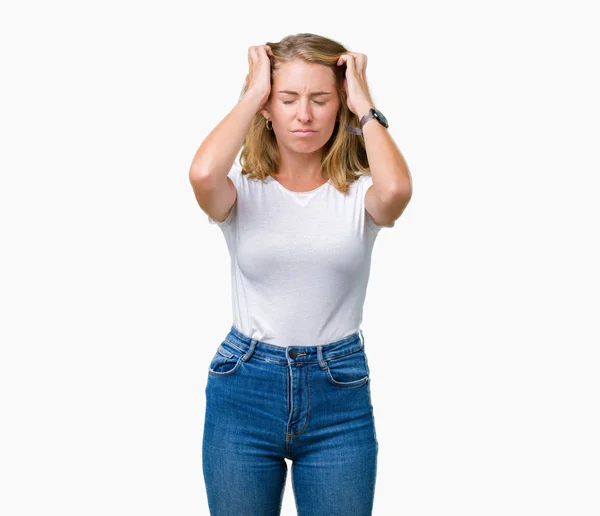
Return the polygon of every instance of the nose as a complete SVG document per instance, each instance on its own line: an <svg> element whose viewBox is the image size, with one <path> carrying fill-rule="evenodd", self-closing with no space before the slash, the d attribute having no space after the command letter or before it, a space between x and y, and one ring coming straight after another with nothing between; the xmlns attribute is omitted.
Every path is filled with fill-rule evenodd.
<svg viewBox="0 0 600 516"><path fill-rule="evenodd" d="M312 119L312 113L311 113L309 101L300 101L298 104L297 118L299 122L306 123Z"/></svg>

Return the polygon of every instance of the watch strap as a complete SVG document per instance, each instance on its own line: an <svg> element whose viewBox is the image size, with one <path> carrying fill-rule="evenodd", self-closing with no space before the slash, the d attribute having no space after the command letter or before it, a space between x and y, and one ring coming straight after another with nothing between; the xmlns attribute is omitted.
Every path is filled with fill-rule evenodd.
<svg viewBox="0 0 600 516"><path fill-rule="evenodd" d="M353 127L349 126L346 126L346 131L352 134L361 135L363 134L362 129L364 127L365 123L371 119L375 118L374 113L375 110L372 108L361 118L360 123L360 128Z"/></svg>

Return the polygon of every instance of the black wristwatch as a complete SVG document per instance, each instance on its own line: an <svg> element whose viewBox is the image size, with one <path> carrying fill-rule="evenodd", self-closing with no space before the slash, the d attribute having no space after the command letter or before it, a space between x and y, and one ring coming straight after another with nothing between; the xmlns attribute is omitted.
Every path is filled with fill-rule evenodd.
<svg viewBox="0 0 600 516"><path fill-rule="evenodd" d="M384 115L378 110L372 107L360 120L360 129L354 127L346 126L346 131L353 134L362 135L362 130L366 122L374 118L382 125L386 128L390 127L389 126L388 122Z"/></svg>

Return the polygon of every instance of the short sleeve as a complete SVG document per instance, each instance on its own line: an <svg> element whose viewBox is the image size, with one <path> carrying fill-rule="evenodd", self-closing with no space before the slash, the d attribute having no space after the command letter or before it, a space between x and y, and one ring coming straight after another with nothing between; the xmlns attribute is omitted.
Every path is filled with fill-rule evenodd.
<svg viewBox="0 0 600 516"><path fill-rule="evenodd" d="M363 188L361 193L362 197L362 204L365 211L365 217L366 223L369 227L377 232L383 228L391 228L395 226L395 220L389 225L377 225L365 207L365 200L366 194L368 190L373 183L372 176L369 174L364 174L361 176L362 184L362 188Z"/></svg>
<svg viewBox="0 0 600 516"><path fill-rule="evenodd" d="M237 203L238 205L237 198L234 204L227 217L224 221L218 221L214 219L209 215L207 215L209 223L216 225L222 228L222 229L230 226L235 218L237 211ZM241 176L241 168L237 162L235 162L229 172L228 176L232 181L237 191L238 197L240 193L239 180Z"/></svg>

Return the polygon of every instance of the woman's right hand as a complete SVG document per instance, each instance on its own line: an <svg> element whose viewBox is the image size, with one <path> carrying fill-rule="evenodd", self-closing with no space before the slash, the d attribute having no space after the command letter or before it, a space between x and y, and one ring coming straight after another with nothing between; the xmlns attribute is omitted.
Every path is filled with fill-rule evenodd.
<svg viewBox="0 0 600 516"><path fill-rule="evenodd" d="M248 52L249 72L246 77L246 94L256 95L261 99L260 106L262 108L269 98L271 90L271 64L269 56L273 56L271 49L268 45L261 45L249 47Z"/></svg>

